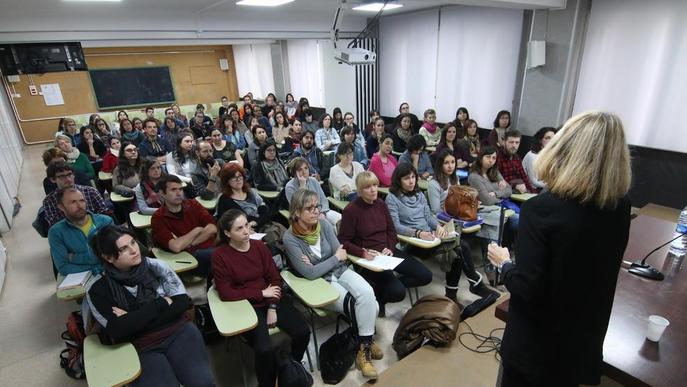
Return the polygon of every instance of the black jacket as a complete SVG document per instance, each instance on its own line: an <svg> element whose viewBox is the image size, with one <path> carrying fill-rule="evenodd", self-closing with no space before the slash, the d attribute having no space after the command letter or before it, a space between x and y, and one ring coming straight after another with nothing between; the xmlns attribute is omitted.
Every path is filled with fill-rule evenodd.
<svg viewBox="0 0 687 387"><path fill-rule="evenodd" d="M564 384L599 384L602 367L602 348L609 321L620 264L629 238L630 216L630 199L623 198L614 210L602 210L590 205L585 206L570 200L563 200L546 191L524 203L521 210L516 252L517 263L503 265L502 278L511 295L508 319L502 345L503 367L518 372L528 378L532 385L545 385L546 381L557 380Z"/></svg>

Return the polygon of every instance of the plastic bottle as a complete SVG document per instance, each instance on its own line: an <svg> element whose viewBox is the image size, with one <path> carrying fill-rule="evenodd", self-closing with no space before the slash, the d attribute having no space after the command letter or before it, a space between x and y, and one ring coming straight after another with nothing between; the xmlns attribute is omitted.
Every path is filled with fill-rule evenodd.
<svg viewBox="0 0 687 387"><path fill-rule="evenodd" d="M682 237L677 239L671 243L670 249L670 253L677 257L684 256L687 252L687 234ZM672 236L677 238L678 234L683 234L687 233L687 207L685 207L680 214L678 219L675 234Z"/></svg>

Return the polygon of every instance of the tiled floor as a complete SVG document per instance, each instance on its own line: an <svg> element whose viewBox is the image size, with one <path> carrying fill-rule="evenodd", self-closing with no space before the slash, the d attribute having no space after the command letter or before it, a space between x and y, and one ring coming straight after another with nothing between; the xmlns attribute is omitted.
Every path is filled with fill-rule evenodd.
<svg viewBox="0 0 687 387"><path fill-rule="evenodd" d="M47 240L42 238L30 226L43 197L41 182L44 176L44 167L39 157L46 146L39 145L26 148L19 195L23 207L14 222L12 231L2 236L8 252L7 277L0 298L0 386L86 386L85 381L77 381L68 377L59 366L58 356L64 345L60 337L67 314L78 307L75 302L59 302L54 295L55 285L50 262ZM234 341L227 346L224 339L208 346L213 368L219 386L242 386L243 382L239 361L239 354ZM406 298L404 302L387 305L387 317L378 319L376 339L385 351L385 358L375 363L380 372L396 361L396 356L391 347L392 338L399 321L410 305ZM434 271L435 279L431 285L420 289L420 294L443 293L443 275L432 261L425 263ZM256 384L252 369L252 358L250 349L244 345L242 351L247 378L251 386ZM320 343L333 334L334 326L333 321L325 322L320 321L317 328L318 339ZM340 386L358 386L364 382L358 371L351 370ZM459 299L466 304L477 298L467 291L467 282L463 279L460 284ZM316 386L324 385L316 371L314 377ZM314 351L312 341L309 350L314 358ZM197 293L197 289L192 289L193 294Z"/></svg>

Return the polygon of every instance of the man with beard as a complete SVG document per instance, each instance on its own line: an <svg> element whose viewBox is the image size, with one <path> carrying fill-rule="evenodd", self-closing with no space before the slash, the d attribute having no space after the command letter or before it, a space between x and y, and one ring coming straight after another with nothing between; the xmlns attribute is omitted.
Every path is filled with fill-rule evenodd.
<svg viewBox="0 0 687 387"><path fill-rule="evenodd" d="M518 130L513 129L506 132L503 147L498 147L497 156L497 166L505 181L518 193L537 193L538 191L531 183L523 167L521 159L517 153L520 144L521 134Z"/></svg>
<svg viewBox="0 0 687 387"><path fill-rule="evenodd" d="M192 172L192 178L193 184L197 191L199 197L204 200L210 200L215 198L220 191L218 174L223 164L222 160L213 159L213 148L207 140L202 140L198 142L195 152L198 161L195 171Z"/></svg>
<svg viewBox="0 0 687 387"><path fill-rule="evenodd" d="M308 163L311 176L318 180L321 180L320 172L323 165L323 153L319 148L315 146L315 135L311 130L306 130L301 137L300 147L293 152L293 157L303 157Z"/></svg>
<svg viewBox="0 0 687 387"><path fill-rule="evenodd" d="M113 219L106 215L90 213L87 209L86 197L74 186L56 190L55 197L59 210L63 213L65 218L58 222L49 229L48 238L51 255L56 269L62 275L87 271L92 271L95 275L102 271L100 260L93 254L87 239L106 226L113 224Z"/></svg>
<svg viewBox="0 0 687 387"><path fill-rule="evenodd" d="M155 157L163 165L166 163L165 158L166 154L173 151L173 147L164 139L158 136L158 131L159 127L157 122L154 118L149 118L144 121L144 129L146 137L139 145L139 157Z"/></svg>

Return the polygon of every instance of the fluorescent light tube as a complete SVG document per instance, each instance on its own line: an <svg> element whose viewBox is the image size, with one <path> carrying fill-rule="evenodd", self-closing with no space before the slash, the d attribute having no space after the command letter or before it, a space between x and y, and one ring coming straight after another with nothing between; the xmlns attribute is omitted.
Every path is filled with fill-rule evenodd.
<svg viewBox="0 0 687 387"><path fill-rule="evenodd" d="M280 6L295 1L293 0L241 0L236 2L237 6L238 5L257 6L272 7Z"/></svg>
<svg viewBox="0 0 687 387"><path fill-rule="evenodd" d="M402 4L388 3L384 7L384 3L379 2L373 3L364 4L353 7L353 10L359 11L378 12L383 8L385 10L390 10L399 8L404 6Z"/></svg>

